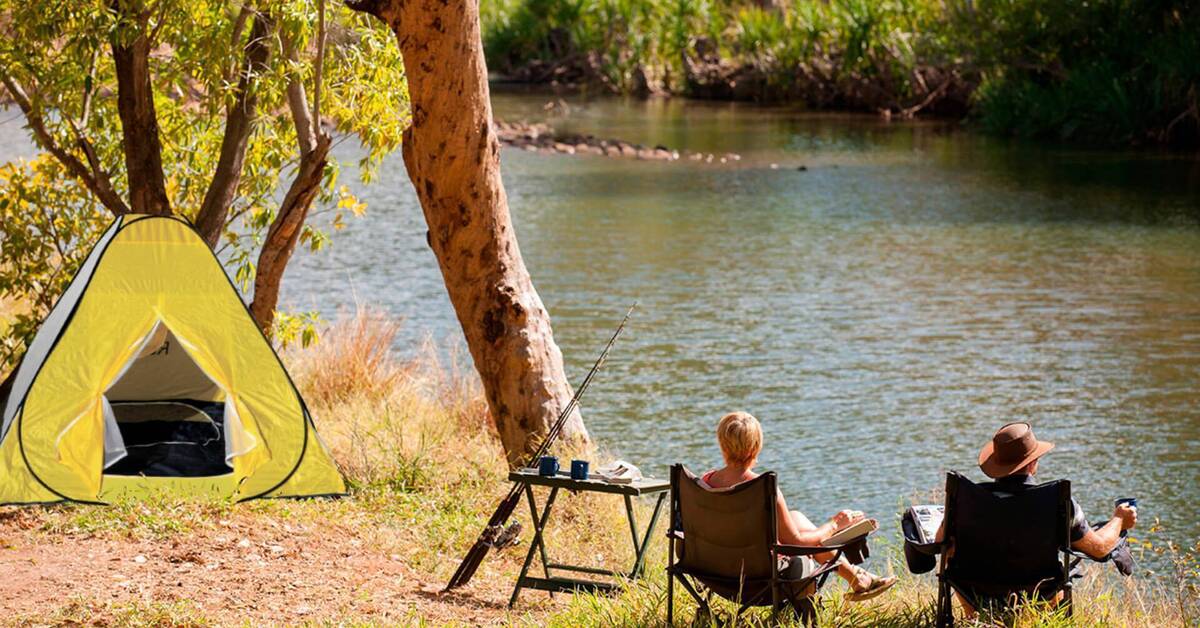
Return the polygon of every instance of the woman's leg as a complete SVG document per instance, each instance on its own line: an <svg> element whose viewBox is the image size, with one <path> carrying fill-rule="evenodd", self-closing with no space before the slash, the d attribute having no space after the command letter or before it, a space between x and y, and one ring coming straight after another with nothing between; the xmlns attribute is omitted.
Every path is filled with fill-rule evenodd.
<svg viewBox="0 0 1200 628"><path fill-rule="evenodd" d="M837 566L837 573L841 577L855 589L860 589L871 585L871 574L865 570L854 567L844 557L839 559ZM815 525L802 513L798 511L791 511L790 514L794 523L798 530L805 531L816 529ZM813 555L814 559L822 563L829 561L835 556L832 551Z"/></svg>

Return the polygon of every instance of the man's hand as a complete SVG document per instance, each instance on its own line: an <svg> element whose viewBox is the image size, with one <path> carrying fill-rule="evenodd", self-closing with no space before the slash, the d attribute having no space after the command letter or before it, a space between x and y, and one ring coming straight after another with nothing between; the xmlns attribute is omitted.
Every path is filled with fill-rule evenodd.
<svg viewBox="0 0 1200 628"><path fill-rule="evenodd" d="M835 514L832 520L836 532L856 523L864 518L864 513L860 511L850 510L843 510Z"/></svg>
<svg viewBox="0 0 1200 628"><path fill-rule="evenodd" d="M1137 509L1128 504L1122 504L1117 506L1114 512L1114 519L1119 519L1121 522L1121 530L1129 530L1135 527L1137 520Z"/></svg>

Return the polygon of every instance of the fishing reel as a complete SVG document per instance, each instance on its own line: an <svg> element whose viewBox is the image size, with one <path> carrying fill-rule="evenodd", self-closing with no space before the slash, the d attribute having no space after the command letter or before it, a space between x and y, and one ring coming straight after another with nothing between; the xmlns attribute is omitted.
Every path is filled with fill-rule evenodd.
<svg viewBox="0 0 1200 628"><path fill-rule="evenodd" d="M481 536L482 542L487 546L494 549L502 549L519 544L520 540L520 535L523 530L520 521L515 521L506 527L496 525L487 527Z"/></svg>

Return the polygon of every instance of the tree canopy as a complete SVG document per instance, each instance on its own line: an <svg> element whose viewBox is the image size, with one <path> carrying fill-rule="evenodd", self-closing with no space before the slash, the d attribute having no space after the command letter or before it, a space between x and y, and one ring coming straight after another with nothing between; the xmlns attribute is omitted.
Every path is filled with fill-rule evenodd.
<svg viewBox="0 0 1200 628"><path fill-rule="evenodd" d="M337 230L347 215L361 215L366 206L338 181L345 162L330 150L332 143L351 139L362 146L356 169L363 182L371 181L381 160L396 149L409 120L404 69L389 29L332 1L327 8L327 45L318 45L318 0L253 1L189 0L67 0L48 4L0 0L0 78L41 153L0 167L0 295L24 305L0 340L0 372L14 361L87 252L87 245L113 216L128 212L177 214L189 219L217 252L245 292L254 287L251 309L260 325L286 339L311 337L310 315L273 316L282 272L297 244L320 250L331 234L307 221L311 205L331 215L321 222ZM320 121L334 128L336 141L326 133Z"/></svg>

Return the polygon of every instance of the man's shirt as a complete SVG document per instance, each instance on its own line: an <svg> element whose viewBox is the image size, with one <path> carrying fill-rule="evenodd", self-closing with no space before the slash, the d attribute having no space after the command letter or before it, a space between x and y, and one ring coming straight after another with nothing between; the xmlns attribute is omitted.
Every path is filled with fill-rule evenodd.
<svg viewBox="0 0 1200 628"><path fill-rule="evenodd" d="M1040 484L1030 474L1015 474L995 480L991 483L983 485L996 494L1014 494ZM1070 533L1070 541L1072 545L1082 539L1090 528L1089 524L1080 505L1072 498L1072 504L1073 512Z"/></svg>

